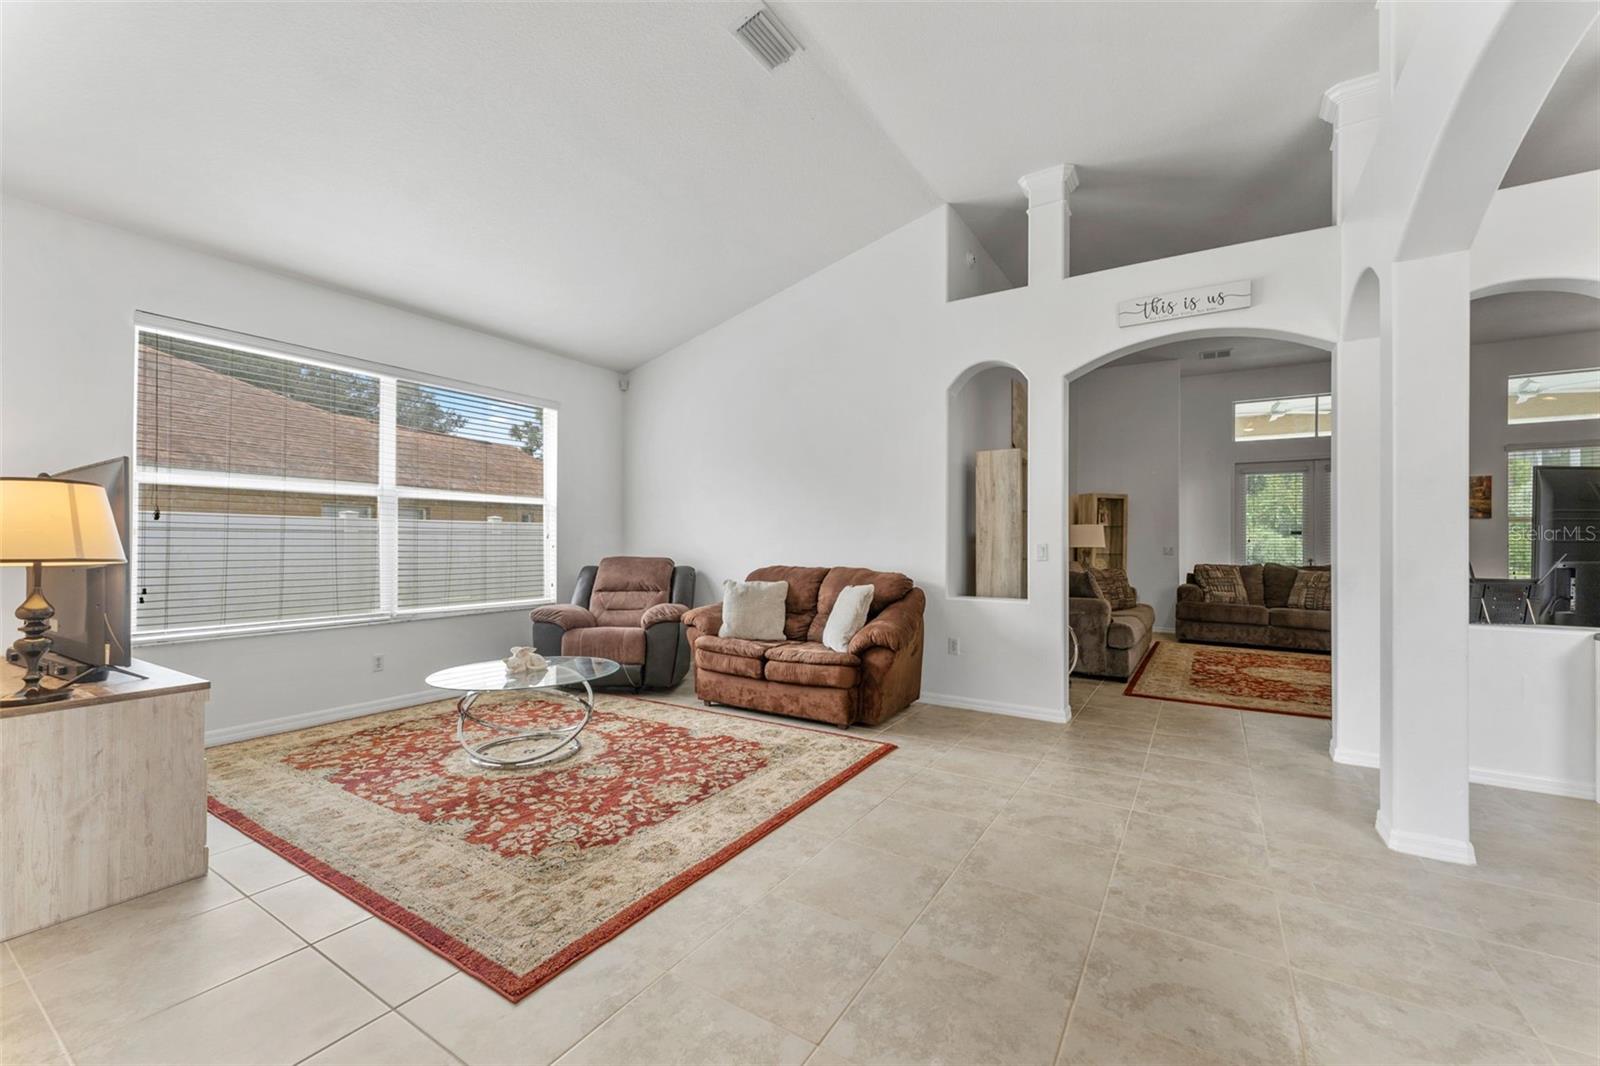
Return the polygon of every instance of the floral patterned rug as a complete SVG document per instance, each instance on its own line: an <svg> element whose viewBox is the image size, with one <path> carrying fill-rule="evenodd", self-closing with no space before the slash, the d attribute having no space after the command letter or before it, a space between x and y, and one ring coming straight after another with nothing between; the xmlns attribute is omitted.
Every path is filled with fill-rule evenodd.
<svg viewBox="0 0 1600 1066"><path fill-rule="evenodd" d="M1126 695L1246 710L1314 717L1331 718L1331 655L1158 641L1124 690Z"/></svg>
<svg viewBox="0 0 1600 1066"><path fill-rule="evenodd" d="M455 741L455 702L443 701L214 748L207 752L210 812L377 915L515 1002L889 752L894 746L852 736L628 697L600 696L577 755L559 764L522 770L485 770L472 764ZM485 696L474 711L506 724L534 726L576 722L579 711L562 701Z"/></svg>

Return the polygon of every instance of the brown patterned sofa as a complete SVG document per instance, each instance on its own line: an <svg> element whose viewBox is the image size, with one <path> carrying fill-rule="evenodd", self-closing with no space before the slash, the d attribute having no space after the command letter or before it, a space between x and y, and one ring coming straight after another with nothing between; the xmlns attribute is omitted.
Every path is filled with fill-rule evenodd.
<svg viewBox="0 0 1600 1066"><path fill-rule="evenodd" d="M925 595L905 574L848 567L767 566L750 572L748 581L787 581L785 641L758 641L721 637L722 603L697 607L683 616L693 653L696 693L702 700L847 726L882 722L920 697ZM872 584L874 593L866 625L851 639L845 652L835 652L820 643L827 619L840 592L847 586Z"/></svg>
<svg viewBox="0 0 1600 1066"><path fill-rule="evenodd" d="M1287 606L1298 570L1328 570L1328 566L1295 567L1271 563L1237 567L1249 600L1247 604L1205 602L1205 592L1192 572L1177 590L1176 635L1180 641L1221 643L1325 652L1331 651L1331 610L1306 610Z"/></svg>
<svg viewBox="0 0 1600 1066"><path fill-rule="evenodd" d="M692 604L696 570L659 557L609 557L580 571L571 603L540 606L531 611L532 645L543 655L593 656L618 661L624 669L599 683L595 687L626 685L638 688L669 688L679 683L688 672L690 654L681 618Z"/></svg>

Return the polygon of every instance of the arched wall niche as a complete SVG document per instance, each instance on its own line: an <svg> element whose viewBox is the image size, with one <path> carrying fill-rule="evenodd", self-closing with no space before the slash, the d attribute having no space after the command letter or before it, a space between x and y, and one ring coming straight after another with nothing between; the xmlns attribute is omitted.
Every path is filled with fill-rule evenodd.
<svg viewBox="0 0 1600 1066"><path fill-rule="evenodd" d="M1372 339L1380 336L1381 309L1379 280L1374 270L1369 267L1362 272L1353 290L1349 303L1342 332L1344 339L1349 341Z"/></svg>
<svg viewBox="0 0 1600 1066"><path fill-rule="evenodd" d="M1025 600L1027 595L1026 549L1028 378L1013 364L991 360L970 365L955 378L948 390L947 439L947 588L951 596ZM1014 452L1020 453L983 460L984 500L980 519L980 452ZM985 550L985 562L979 563L980 538ZM985 526L980 537L980 520Z"/></svg>

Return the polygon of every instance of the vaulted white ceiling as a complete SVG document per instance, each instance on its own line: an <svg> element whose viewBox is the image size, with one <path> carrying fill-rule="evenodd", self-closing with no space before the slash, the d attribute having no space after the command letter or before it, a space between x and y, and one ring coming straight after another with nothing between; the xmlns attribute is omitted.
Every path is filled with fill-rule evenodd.
<svg viewBox="0 0 1600 1066"><path fill-rule="evenodd" d="M3 5L3 179L8 192L487 330L616 369L632 368L945 202L955 203L1016 282L1024 280L1025 224L1018 175L1059 162L1077 163L1083 184L1073 199L1074 273L1328 224L1330 131L1315 116L1323 88L1376 67L1376 23L1369 1L1286 4L1202 3L773 3L806 50L768 73L730 33L755 4L11 3Z"/></svg>

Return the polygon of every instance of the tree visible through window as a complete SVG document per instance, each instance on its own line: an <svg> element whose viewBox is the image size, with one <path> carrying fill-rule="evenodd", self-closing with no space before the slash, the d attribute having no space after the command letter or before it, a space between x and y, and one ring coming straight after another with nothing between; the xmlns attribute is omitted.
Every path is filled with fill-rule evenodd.
<svg viewBox="0 0 1600 1066"><path fill-rule="evenodd" d="M1244 564L1276 563L1298 566L1305 562L1305 474L1300 471L1248 472L1243 474Z"/></svg>

